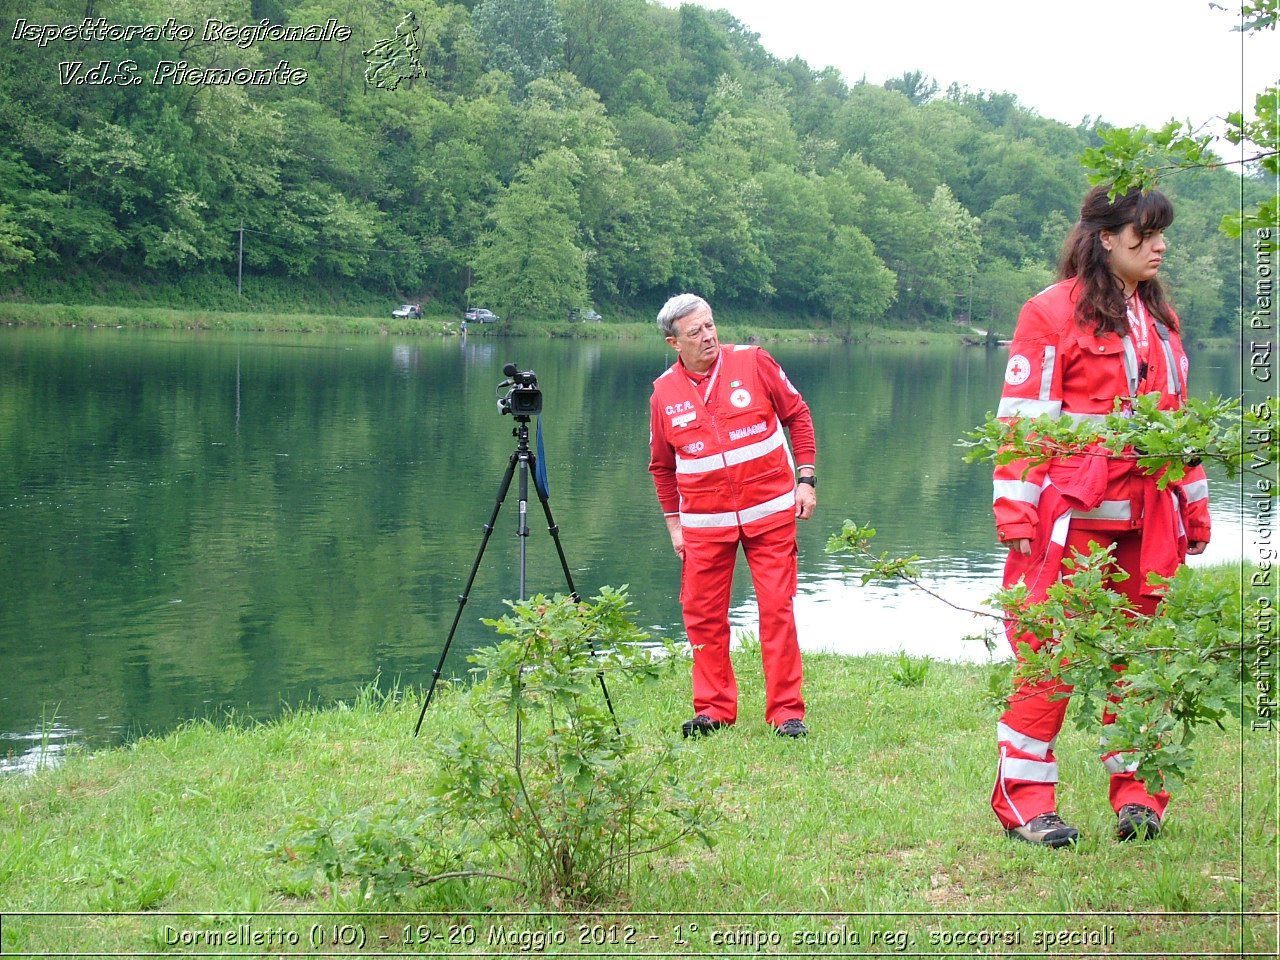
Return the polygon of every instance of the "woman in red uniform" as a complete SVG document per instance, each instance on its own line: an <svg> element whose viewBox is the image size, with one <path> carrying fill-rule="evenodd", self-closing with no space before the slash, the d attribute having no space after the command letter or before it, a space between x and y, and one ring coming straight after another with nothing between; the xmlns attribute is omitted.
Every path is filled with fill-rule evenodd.
<svg viewBox="0 0 1280 960"><path fill-rule="evenodd" d="M1011 347L998 414L1002 419L1069 416L1078 421L1102 421L1119 400L1127 407L1138 394L1158 394L1160 409L1177 410L1185 401L1188 361L1179 336L1179 323L1157 276L1166 247L1164 232L1174 219L1172 204L1161 192L1133 190L1110 201L1106 185L1091 189L1065 245L1058 282L1028 301L1021 310ZM1024 580L1034 601L1061 575L1063 557L1090 552L1091 544L1114 545L1113 557L1130 578L1111 583L1140 613L1151 614L1160 600L1147 578L1149 571L1170 576L1187 555L1204 552L1210 533L1206 477L1198 465L1165 491L1130 459L1078 455L1028 469L1024 461L995 468L994 509L999 539L1010 548L1004 578L1006 588ZM1067 710L1066 685L1022 683L1015 690L998 725L999 767L991 805L1010 837L1055 848L1076 842L1079 832L1059 817L1054 796L1058 775L1053 749ZM1120 839L1153 838L1161 829L1169 797L1162 789L1152 793L1123 753L1109 752L1100 757L1110 776L1110 796ZM1032 635L1009 636L1015 650L1020 643L1040 644Z"/></svg>

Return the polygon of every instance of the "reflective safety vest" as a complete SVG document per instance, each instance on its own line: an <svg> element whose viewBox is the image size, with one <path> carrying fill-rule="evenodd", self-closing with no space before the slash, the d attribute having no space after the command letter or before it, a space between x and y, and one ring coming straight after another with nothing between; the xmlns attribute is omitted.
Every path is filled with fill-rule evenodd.
<svg viewBox="0 0 1280 960"><path fill-rule="evenodd" d="M662 437L675 451L677 489L680 495L680 520L684 536L708 540L737 539L739 526L751 534L794 521L795 494L794 465L783 427L759 380L757 369L758 347L747 345L722 346L718 367L704 383L695 387L678 361L654 382L654 400L661 414Z"/></svg>

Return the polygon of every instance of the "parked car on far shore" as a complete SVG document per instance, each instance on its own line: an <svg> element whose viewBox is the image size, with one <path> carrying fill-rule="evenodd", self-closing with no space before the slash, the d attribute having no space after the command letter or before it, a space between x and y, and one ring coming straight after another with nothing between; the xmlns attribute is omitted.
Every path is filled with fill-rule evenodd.
<svg viewBox="0 0 1280 960"><path fill-rule="evenodd" d="M401 319L408 318L420 318L424 315L420 304L404 304L392 311L392 317Z"/></svg>
<svg viewBox="0 0 1280 960"><path fill-rule="evenodd" d="M577 308L571 308L568 313L568 321L572 323L577 322L602 322L602 316L593 309L581 310Z"/></svg>
<svg viewBox="0 0 1280 960"><path fill-rule="evenodd" d="M500 318L491 311L485 308L472 308L464 312L464 319L469 322L481 323L482 324L499 322Z"/></svg>

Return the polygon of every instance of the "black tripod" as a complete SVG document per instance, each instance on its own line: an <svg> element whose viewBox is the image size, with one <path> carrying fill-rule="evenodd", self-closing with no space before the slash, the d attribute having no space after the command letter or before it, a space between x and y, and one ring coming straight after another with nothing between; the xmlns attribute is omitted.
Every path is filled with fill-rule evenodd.
<svg viewBox="0 0 1280 960"><path fill-rule="evenodd" d="M559 537L559 529L553 518L547 493L536 481L536 458L529 446L529 416L517 414L513 418L518 422L512 433L517 439L517 447L510 457L493 510L485 526L482 540L462 594L458 597L458 606L438 663L436 667L414 731L417 737L431 700L487 545L518 465L519 469L519 508L517 534L519 538L519 600L525 599L528 526L527 521L529 476L531 468L535 473L535 488L539 497L571 596L576 601L580 601ZM610 715L616 718L602 671L598 678Z"/></svg>

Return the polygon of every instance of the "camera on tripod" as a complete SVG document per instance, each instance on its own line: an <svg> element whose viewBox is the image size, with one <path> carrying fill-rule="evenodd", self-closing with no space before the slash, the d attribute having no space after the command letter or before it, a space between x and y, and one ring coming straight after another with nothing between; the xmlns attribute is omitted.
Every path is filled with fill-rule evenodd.
<svg viewBox="0 0 1280 960"><path fill-rule="evenodd" d="M518 599L526 599L526 554L528 539L528 491L530 479L541 504L570 594L577 602L579 595L559 539L559 529L552 515L542 449L542 425L540 419L537 428L537 455L529 444L529 420L542 412L542 396L535 373L531 370L520 370L514 362L502 367L505 378L496 387L499 414L511 414L518 423L511 433L516 439L516 449L511 453L493 510L484 528L483 539L464 588L424 699L414 731L418 736L473 585L487 544L494 529L499 512L518 469L519 506L517 536L519 543L519 562ZM597 676L610 716L614 711L602 671ZM615 720L615 729L620 730Z"/></svg>
<svg viewBox="0 0 1280 960"><path fill-rule="evenodd" d="M498 398L497 404L500 413L504 415L509 414L518 419L525 419L540 415L542 408L542 394L539 388L535 372L531 370L520 371L515 363L507 363L502 370L507 379L499 384L497 389L509 388L506 394Z"/></svg>

